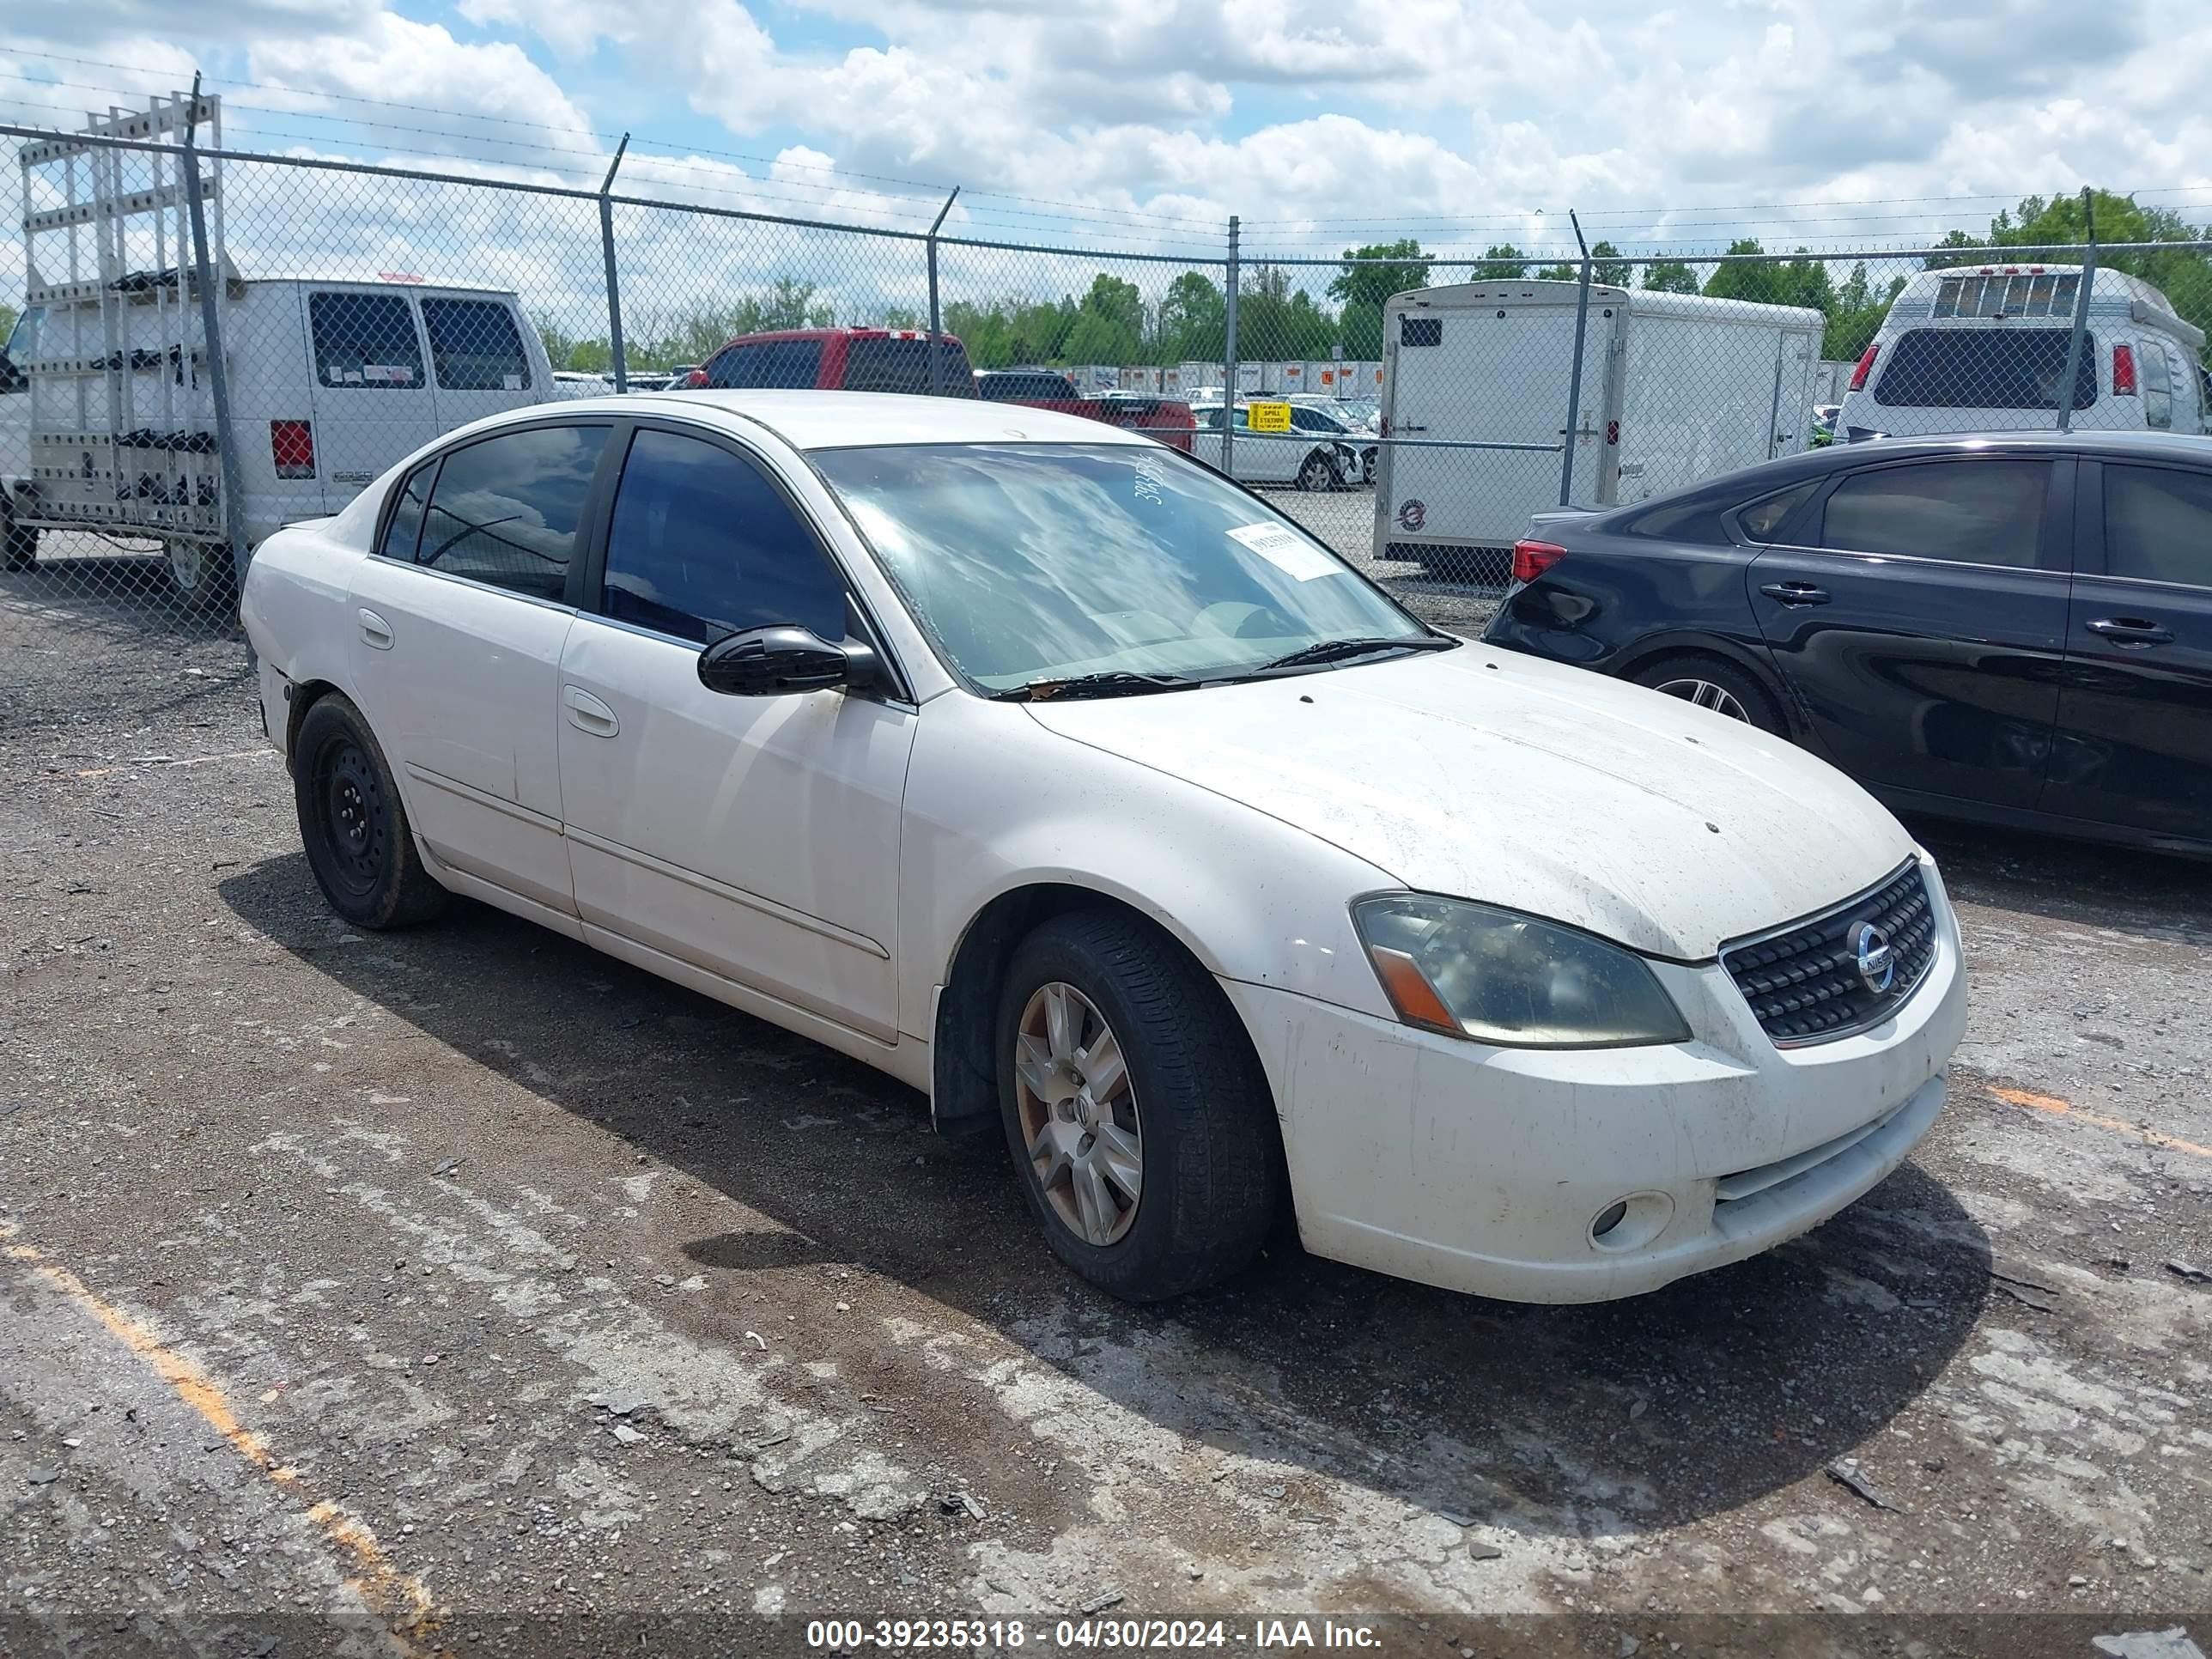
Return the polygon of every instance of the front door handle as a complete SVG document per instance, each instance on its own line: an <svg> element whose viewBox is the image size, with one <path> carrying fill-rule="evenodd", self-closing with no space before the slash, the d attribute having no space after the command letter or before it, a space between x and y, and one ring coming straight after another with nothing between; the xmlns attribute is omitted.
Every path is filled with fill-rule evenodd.
<svg viewBox="0 0 2212 1659"><path fill-rule="evenodd" d="M2144 647L2172 642L2173 636L2170 629L2154 621L2136 617L2118 617L2091 620L2085 624L2087 629L2124 647Z"/></svg>
<svg viewBox="0 0 2212 1659"><path fill-rule="evenodd" d="M1822 605L1830 602L1830 595L1825 589L1812 584L1798 581L1778 581L1761 585L1759 592L1787 606Z"/></svg>
<svg viewBox="0 0 2212 1659"><path fill-rule="evenodd" d="M360 608L357 616L362 639L371 647L381 650L391 650L394 643L394 636L389 625L380 615L372 610Z"/></svg>
<svg viewBox="0 0 2212 1659"><path fill-rule="evenodd" d="M564 688L563 701L568 722L586 734L605 738L615 738L619 730L618 720L613 709L594 696L577 686L569 685Z"/></svg>

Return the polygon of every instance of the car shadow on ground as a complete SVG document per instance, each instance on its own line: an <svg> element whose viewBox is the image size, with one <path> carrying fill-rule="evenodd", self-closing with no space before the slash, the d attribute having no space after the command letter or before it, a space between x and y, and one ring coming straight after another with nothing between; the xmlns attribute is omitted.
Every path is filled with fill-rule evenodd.
<svg viewBox="0 0 2212 1659"><path fill-rule="evenodd" d="M2212 946L2212 860L1961 823L1914 817L1909 827L1935 856L1954 899L2061 921L2103 927L2200 946Z"/></svg>
<svg viewBox="0 0 2212 1659"><path fill-rule="evenodd" d="M1729 1510L1800 1480L1852 1449L1911 1404L1972 1330L1989 1288L1989 1241L1946 1188L1911 1164L1812 1237L1762 1257L1632 1301L1584 1308L1527 1307L1455 1295L1337 1266L1283 1244L1226 1287L1154 1309L1125 1307L1064 1272L1045 1250L1003 1154L948 1146L930 1132L922 1097L831 1052L486 907L459 902L439 923L349 946L296 853L222 879L228 907L311 968L412 1027L790 1231L720 1232L684 1244L702 1270L738 1273L836 1261L886 1276L982 1323L1120 1406L1189 1438L1267 1455L1410 1500L1481 1497L1534 1531L1679 1524ZM456 1133L448 1103L438 1133Z"/></svg>

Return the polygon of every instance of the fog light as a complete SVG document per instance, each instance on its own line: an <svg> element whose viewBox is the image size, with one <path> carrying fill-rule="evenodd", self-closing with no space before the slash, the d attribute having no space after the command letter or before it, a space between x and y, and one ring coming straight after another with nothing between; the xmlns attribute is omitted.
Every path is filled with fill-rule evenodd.
<svg viewBox="0 0 2212 1659"><path fill-rule="evenodd" d="M1672 1198L1664 1192L1647 1191L1630 1194L1601 1210L1591 1221L1589 1237L1594 1248L1611 1254L1639 1249L1653 1243L1671 1223L1674 1208Z"/></svg>

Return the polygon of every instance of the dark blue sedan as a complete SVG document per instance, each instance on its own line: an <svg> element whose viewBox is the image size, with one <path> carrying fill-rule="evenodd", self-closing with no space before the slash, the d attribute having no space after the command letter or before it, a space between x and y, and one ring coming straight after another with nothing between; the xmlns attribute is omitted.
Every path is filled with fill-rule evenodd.
<svg viewBox="0 0 2212 1659"><path fill-rule="evenodd" d="M2212 438L2150 434L2005 434L1885 441L1811 451L1601 515L1546 515L1515 551L1516 581L1486 635L1491 643L1631 679L1792 738L1849 773L1896 808L2212 855Z"/></svg>

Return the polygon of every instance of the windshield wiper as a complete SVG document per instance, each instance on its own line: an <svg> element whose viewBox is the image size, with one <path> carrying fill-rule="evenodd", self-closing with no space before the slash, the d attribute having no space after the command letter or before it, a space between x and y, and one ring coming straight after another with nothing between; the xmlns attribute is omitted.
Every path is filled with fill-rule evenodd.
<svg viewBox="0 0 2212 1659"><path fill-rule="evenodd" d="M1444 635L1395 638L1342 638L1315 641L1261 665L1255 672L1263 674L1275 671L1325 664L1386 650L1409 650L1422 651L1449 648L1459 641Z"/></svg>
<svg viewBox="0 0 2212 1659"><path fill-rule="evenodd" d="M1110 671L1056 679L1042 679L988 694L994 701L1042 701L1066 697L1091 697L1143 694L1147 692L1195 689L1204 682L1177 676L1145 674L1124 671Z"/></svg>

